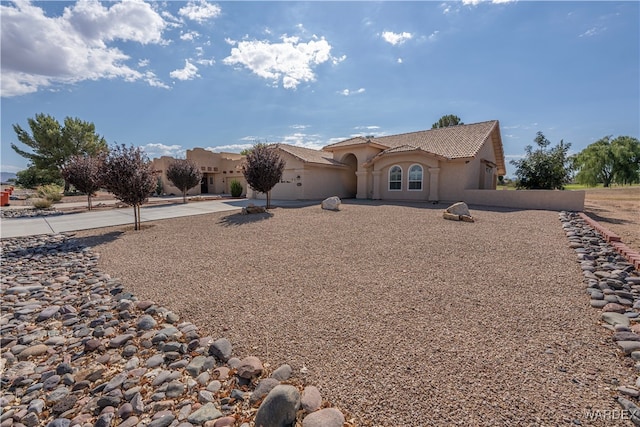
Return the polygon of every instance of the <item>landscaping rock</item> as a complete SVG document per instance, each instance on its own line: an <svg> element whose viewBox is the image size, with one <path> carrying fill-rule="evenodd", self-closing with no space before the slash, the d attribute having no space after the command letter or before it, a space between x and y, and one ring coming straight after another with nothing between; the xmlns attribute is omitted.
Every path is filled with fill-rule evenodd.
<svg viewBox="0 0 640 427"><path fill-rule="evenodd" d="M333 196L326 199L321 202L321 208L325 210L339 211L340 210L341 200L337 196Z"/></svg>
<svg viewBox="0 0 640 427"><path fill-rule="evenodd" d="M311 413L304 418L302 423L303 427L343 427L345 420L343 414L338 410L334 408L326 408L319 411Z"/></svg>
<svg viewBox="0 0 640 427"><path fill-rule="evenodd" d="M300 406L300 393L294 386L288 385L278 385L269 393L260 406L256 414L255 422L256 426L273 427L290 427L295 423L296 413Z"/></svg>

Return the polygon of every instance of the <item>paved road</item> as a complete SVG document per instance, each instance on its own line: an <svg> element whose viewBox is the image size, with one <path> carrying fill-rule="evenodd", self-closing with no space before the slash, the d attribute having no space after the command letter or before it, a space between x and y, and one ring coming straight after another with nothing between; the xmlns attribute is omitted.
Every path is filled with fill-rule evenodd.
<svg viewBox="0 0 640 427"><path fill-rule="evenodd" d="M133 207L96 211L89 211L59 215L28 218L4 218L0 220L0 238L5 238L65 232L122 225L133 224ZM239 210L250 203L260 206L264 206L265 200L258 200L236 199L230 200L220 199L222 200L200 201L196 202L143 206L141 210L141 222L147 222L156 220L218 212ZM308 205L317 202L276 201L272 201L272 206L291 207ZM78 206L86 206L86 203L79 203ZM69 207L73 204L65 204Z"/></svg>

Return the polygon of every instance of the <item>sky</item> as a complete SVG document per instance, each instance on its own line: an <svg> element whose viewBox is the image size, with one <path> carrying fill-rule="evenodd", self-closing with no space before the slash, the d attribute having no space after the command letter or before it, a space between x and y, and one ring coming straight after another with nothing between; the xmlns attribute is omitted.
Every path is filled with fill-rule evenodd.
<svg viewBox="0 0 640 427"><path fill-rule="evenodd" d="M67 116L94 123L97 131L109 143L142 146L150 159L164 155L184 158L187 149L201 147L217 151L237 152L258 142L284 143L316 149L358 135L382 136L429 129L442 115L455 114L466 124L499 119L507 163L521 158L540 130L554 145L561 140L572 144L572 154L603 137L625 135L640 139L640 2L634 1L526 1L490 0L388 2L206 1L122 2L76 1L45 1L0 1L1 60L0 64L1 172L16 172L27 167L27 161L10 149L13 142L19 146L13 124L28 130L28 119L40 113L53 115L61 124ZM507 177L516 169L508 163Z"/></svg>

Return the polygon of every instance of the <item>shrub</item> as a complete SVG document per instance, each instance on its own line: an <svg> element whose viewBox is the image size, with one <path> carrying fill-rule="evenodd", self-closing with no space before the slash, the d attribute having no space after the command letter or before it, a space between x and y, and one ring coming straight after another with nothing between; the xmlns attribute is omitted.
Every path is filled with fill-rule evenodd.
<svg viewBox="0 0 640 427"><path fill-rule="evenodd" d="M32 206L38 209L46 209L51 208L52 205L52 201L48 199L44 198L32 198L31 201Z"/></svg>
<svg viewBox="0 0 640 427"><path fill-rule="evenodd" d="M241 184L238 180L232 180L230 184L230 190L232 197L238 197L242 196L243 188Z"/></svg>
<svg viewBox="0 0 640 427"><path fill-rule="evenodd" d="M62 199L63 195L62 193L63 187L53 184L47 184L49 185L44 185L37 188L37 193L39 197L47 200L53 203L58 202Z"/></svg>

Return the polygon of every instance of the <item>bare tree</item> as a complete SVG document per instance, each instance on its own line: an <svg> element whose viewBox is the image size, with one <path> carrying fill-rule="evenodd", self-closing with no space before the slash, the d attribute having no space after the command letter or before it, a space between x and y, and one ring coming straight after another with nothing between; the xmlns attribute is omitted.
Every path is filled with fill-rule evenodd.
<svg viewBox="0 0 640 427"><path fill-rule="evenodd" d="M254 145L250 152L247 153L245 162L243 163L242 170L248 185L256 191L261 192L266 194L267 198L266 208L270 209L270 203L271 199L270 192L273 187L280 181L285 167L285 162L277 153L274 146L270 146L262 143L259 143Z"/></svg>
<svg viewBox="0 0 640 427"><path fill-rule="evenodd" d="M149 195L154 189L156 185L155 175L151 163L144 152L140 147L127 147L123 144L112 148L105 160L102 177L104 187L125 204L133 206L134 210L134 230L140 230L140 206L148 200Z"/></svg>
<svg viewBox="0 0 640 427"><path fill-rule="evenodd" d="M105 159L105 154L99 154L95 156L79 155L70 157L66 163L62 167L61 171L65 181L71 184L78 190L86 194L88 202L88 210L92 209L92 195L102 187L102 170Z"/></svg>
<svg viewBox="0 0 640 427"><path fill-rule="evenodd" d="M186 203L186 194L189 189L194 187L199 184L202 178L202 174L197 165L193 161L184 159L178 159L171 163L167 168L166 175L168 180L179 189L182 191L183 197L183 203Z"/></svg>

